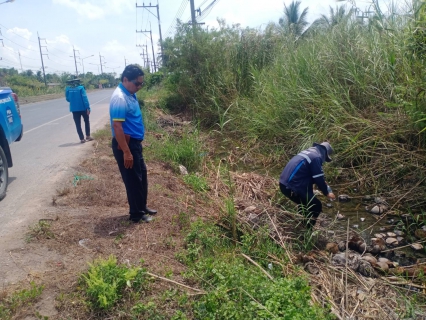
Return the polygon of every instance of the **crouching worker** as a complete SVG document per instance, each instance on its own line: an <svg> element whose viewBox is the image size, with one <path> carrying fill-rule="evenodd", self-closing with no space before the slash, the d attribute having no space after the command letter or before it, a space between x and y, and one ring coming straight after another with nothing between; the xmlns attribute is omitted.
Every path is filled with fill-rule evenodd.
<svg viewBox="0 0 426 320"><path fill-rule="evenodd" d="M291 159L285 167L280 176L279 183L281 192L288 198L298 205L299 212L308 218L308 228L313 228L319 215L322 211L322 202L316 198L313 191L313 186L315 183L320 191L331 200L336 199L330 187L326 183L322 166L324 162L331 162L330 156L334 153L331 146L327 141L320 144L314 143L312 147L302 151Z"/></svg>

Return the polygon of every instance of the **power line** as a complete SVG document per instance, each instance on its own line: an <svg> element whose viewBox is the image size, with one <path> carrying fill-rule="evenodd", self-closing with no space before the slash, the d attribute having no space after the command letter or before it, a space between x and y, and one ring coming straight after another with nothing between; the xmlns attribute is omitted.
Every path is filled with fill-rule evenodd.
<svg viewBox="0 0 426 320"><path fill-rule="evenodd" d="M173 29L174 29L177 23L177 20L181 18L187 6L188 2L188 0L183 0L179 8L177 13L173 19L171 24L167 30L166 33L168 35L172 34Z"/></svg>
<svg viewBox="0 0 426 320"><path fill-rule="evenodd" d="M11 29L1 24L0 25L1 26L7 29L7 31L9 31L13 33L19 37L20 37L26 40L27 41L35 43L38 43L35 41L33 41L26 38L20 35L13 31L13 29Z"/></svg>

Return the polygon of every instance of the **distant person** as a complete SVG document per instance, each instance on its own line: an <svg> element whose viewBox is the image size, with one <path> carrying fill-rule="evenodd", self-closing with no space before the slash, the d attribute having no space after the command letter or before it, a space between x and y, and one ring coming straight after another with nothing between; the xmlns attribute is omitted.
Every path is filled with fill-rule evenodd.
<svg viewBox="0 0 426 320"><path fill-rule="evenodd" d="M69 106L70 112L72 112L78 135L81 143L85 143L87 141L92 141L93 139L90 134L90 125L89 116L91 111L90 106L86 92L84 86L80 85L80 79L74 79L67 81L66 93L65 91L66 100L70 103ZM81 126L81 116L84 120L85 126L86 139L84 136Z"/></svg>
<svg viewBox="0 0 426 320"><path fill-rule="evenodd" d="M322 202L316 198L313 191L313 186L315 183L320 191L331 200L335 200L335 196L331 189L326 182L322 166L324 162L331 162L330 156L333 154L333 150L329 142L323 142L320 144L314 143L312 147L302 151L291 159L285 167L280 176L279 183L280 189L283 194L299 206L299 212L308 217L308 228L313 228L319 215L322 211Z"/></svg>
<svg viewBox="0 0 426 320"><path fill-rule="evenodd" d="M126 189L129 208L130 220L137 223L141 221L148 222L152 220L152 216L158 212L147 207L148 184L147 177L147 171L142 152L142 142L144 138L144 127L141 109L135 93L141 89L144 84L144 73L138 65L127 65L124 70L121 77L121 82L113 93L110 102L110 119L112 134L112 150L120 171Z"/></svg>

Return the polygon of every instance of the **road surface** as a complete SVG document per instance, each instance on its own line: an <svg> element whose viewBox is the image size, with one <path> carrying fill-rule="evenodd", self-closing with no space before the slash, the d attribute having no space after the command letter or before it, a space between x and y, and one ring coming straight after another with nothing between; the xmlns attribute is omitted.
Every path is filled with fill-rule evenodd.
<svg viewBox="0 0 426 320"><path fill-rule="evenodd" d="M46 209L51 203L59 182L69 179L71 183L76 167L88 152L92 150L94 141L81 144L75 128L74 122L65 98L23 105L21 107L22 120L24 127L24 134L22 140L11 145L11 150L13 161L13 167L9 169L9 183L6 197L0 203L0 283L8 282L15 279L8 277L7 273L11 266L9 256L11 251L16 250L24 245L25 235L28 231L28 226L33 225L42 218L46 218ZM90 120L92 133L108 124L109 102L113 89L105 89L88 93L91 110ZM82 128L84 133L84 123L82 119Z"/></svg>

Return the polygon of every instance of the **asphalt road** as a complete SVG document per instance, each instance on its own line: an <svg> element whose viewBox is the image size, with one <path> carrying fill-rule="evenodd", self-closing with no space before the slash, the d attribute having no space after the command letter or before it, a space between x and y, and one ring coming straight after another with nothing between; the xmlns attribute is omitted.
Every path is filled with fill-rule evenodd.
<svg viewBox="0 0 426 320"><path fill-rule="evenodd" d="M45 217L49 206L56 191L59 182L68 179L71 183L77 165L93 147L94 141L81 144L66 100L64 98L23 105L21 109L22 120L24 125L24 134L22 140L11 145L11 149L13 160L13 167L9 169L9 183L6 198L0 202L0 257L15 248L20 246L30 225ZM106 89L88 93L91 110L90 119L92 132L104 127L108 122L109 102L113 89ZM84 133L84 123L82 119L82 127Z"/></svg>

